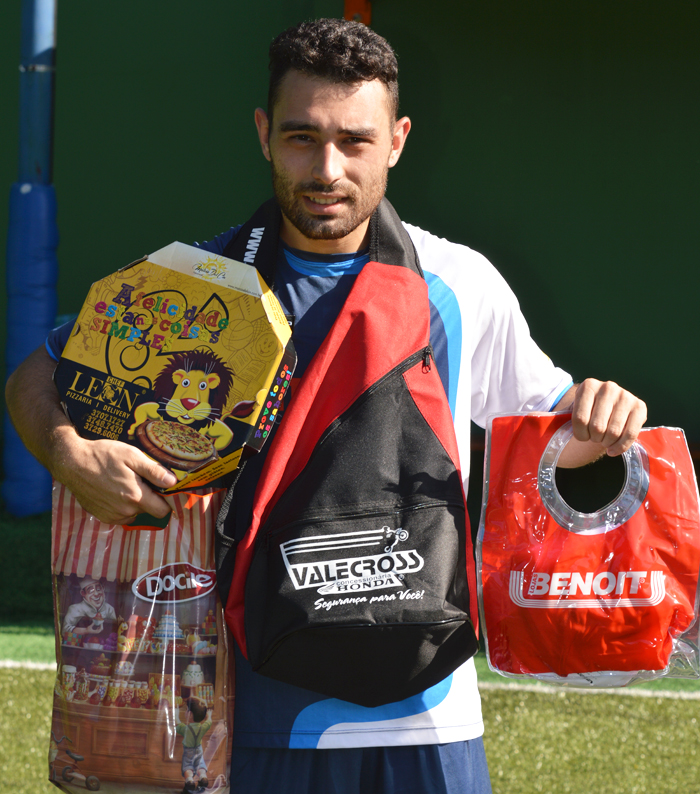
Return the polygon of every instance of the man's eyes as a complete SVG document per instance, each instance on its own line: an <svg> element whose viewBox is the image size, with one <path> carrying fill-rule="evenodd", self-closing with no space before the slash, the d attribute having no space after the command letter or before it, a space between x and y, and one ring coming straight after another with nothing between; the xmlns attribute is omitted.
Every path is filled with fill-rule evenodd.
<svg viewBox="0 0 700 794"><path fill-rule="evenodd" d="M369 142L368 138L356 136L350 136L341 140L341 145L358 146ZM310 135L302 133L298 133L288 136L289 141L301 143L315 143L316 139Z"/></svg>
<svg viewBox="0 0 700 794"><path fill-rule="evenodd" d="M301 132L299 133L290 133L283 138L288 142L295 144L311 144L315 142L314 137L310 134Z"/></svg>

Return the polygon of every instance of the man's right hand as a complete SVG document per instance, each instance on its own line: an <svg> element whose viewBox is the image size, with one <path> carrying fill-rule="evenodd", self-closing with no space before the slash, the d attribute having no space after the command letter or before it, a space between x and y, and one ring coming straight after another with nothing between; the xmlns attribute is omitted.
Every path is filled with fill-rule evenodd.
<svg viewBox="0 0 700 794"><path fill-rule="evenodd" d="M65 485L87 511L105 523L127 524L144 511L158 517L166 516L170 508L165 499L149 486L169 487L175 484L177 477L133 446L110 440L88 440L81 438L63 412L53 380L55 363L43 346L32 353L9 378L6 389L6 400L13 423L28 449L50 472L54 478Z"/></svg>
<svg viewBox="0 0 700 794"><path fill-rule="evenodd" d="M73 430L74 436L70 441L65 439L63 452L55 463L51 474L69 489L84 508L101 521L112 524L129 524L139 513L148 513L157 517L164 517L171 509L165 499L149 486L170 487L178 481L175 475L148 457L138 449L118 441L104 440L87 440L80 437Z"/></svg>

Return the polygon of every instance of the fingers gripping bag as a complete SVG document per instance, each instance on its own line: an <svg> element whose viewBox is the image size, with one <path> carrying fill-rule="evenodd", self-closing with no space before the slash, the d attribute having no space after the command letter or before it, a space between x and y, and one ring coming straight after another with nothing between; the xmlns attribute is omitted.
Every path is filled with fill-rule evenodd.
<svg viewBox="0 0 700 794"><path fill-rule="evenodd" d="M226 630L216 587L213 524L225 491L180 493L165 497L172 509L166 526L132 528L101 523L81 507L69 491L57 484L53 485L52 568L57 660L49 758L49 778L64 792L102 791L141 794L190 790L228 792L228 766L232 734L233 688Z"/></svg>
<svg viewBox="0 0 700 794"><path fill-rule="evenodd" d="M558 458L572 435L570 414L496 416L489 419L483 507L477 547L480 596L489 667L506 677L533 678L553 683L595 687L619 686L666 676L697 678L700 674L697 647L698 575L700 564L700 527L697 483L683 430L672 428L642 429L638 441L624 454L625 482L616 499L593 514L574 511L559 495L555 475Z"/></svg>

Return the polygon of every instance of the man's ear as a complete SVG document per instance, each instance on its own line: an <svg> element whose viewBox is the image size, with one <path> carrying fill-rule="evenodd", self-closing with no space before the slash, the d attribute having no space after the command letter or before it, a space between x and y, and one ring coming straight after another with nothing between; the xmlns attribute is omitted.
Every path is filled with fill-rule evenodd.
<svg viewBox="0 0 700 794"><path fill-rule="evenodd" d="M394 131L392 142L392 147L388 163L389 167L393 167L399 160L409 132L411 127L411 120L407 117L403 117L396 121Z"/></svg>
<svg viewBox="0 0 700 794"><path fill-rule="evenodd" d="M269 123L268 116L262 108L256 108L255 113L255 122L263 154L268 161L271 159L269 145Z"/></svg>

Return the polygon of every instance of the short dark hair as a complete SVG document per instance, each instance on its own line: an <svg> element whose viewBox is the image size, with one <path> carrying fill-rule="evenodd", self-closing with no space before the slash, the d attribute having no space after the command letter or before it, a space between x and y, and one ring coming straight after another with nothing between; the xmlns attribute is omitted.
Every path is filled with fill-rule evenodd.
<svg viewBox="0 0 700 794"><path fill-rule="evenodd" d="M194 722L200 723L205 718L207 711L206 705L200 698L194 697L190 697L187 702L187 708L192 714Z"/></svg>
<svg viewBox="0 0 700 794"><path fill-rule="evenodd" d="M349 84L378 79L387 87L390 111L395 120L398 113L398 65L396 55L392 47L385 39L362 23L340 19L319 19L301 23L286 30L275 38L270 47L270 78L268 98L268 115L271 119L281 81L289 70L296 70L306 75L323 78L333 82Z"/></svg>

